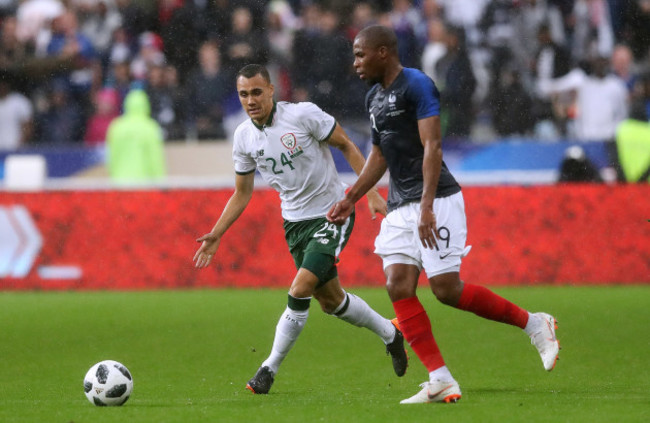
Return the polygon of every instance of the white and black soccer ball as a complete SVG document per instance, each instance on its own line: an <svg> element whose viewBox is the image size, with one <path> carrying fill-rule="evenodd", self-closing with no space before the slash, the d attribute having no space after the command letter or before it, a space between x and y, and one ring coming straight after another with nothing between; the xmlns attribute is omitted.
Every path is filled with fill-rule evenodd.
<svg viewBox="0 0 650 423"><path fill-rule="evenodd" d="M90 402L97 406L119 406L125 403L130 397L133 387L133 379L128 369L122 364L116 361L110 360L105 360L95 364L89 369L84 378L84 391L86 396Z"/></svg>

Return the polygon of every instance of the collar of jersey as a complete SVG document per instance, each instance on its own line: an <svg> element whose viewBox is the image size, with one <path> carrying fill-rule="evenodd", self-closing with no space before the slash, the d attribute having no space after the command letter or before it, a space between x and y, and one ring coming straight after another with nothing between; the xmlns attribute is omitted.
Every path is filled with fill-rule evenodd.
<svg viewBox="0 0 650 423"><path fill-rule="evenodd" d="M277 104L275 100L273 102L273 107L269 116L265 124L260 126L251 119L252 124L259 130L261 131L267 126L271 126L276 111L277 105Z"/></svg>

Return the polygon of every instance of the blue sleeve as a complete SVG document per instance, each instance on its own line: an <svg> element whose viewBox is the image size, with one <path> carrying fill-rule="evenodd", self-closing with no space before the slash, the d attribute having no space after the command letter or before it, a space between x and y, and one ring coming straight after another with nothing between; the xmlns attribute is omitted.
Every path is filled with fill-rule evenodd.
<svg viewBox="0 0 650 423"><path fill-rule="evenodd" d="M433 116L440 115L440 94L432 79L422 72L416 70L412 70L406 74L409 87L407 93L409 99L415 104L416 112L416 116L418 120Z"/></svg>

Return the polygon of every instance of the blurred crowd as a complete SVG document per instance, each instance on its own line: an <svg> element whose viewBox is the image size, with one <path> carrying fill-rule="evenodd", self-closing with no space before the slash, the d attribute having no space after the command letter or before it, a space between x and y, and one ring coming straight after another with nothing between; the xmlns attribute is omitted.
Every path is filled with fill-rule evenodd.
<svg viewBox="0 0 650 423"><path fill-rule="evenodd" d="M644 121L650 120L650 0L146 0L0 0L0 150L12 150L29 144L104 143L110 122L122 113L124 96L135 87L144 91L149 99L151 117L160 125L165 140L211 140L228 138L228 118L242 114L235 90L234 74L246 63L267 64L274 80L277 100L312 101L347 125L365 124L364 98L368 87L354 74L351 44L358 31L373 22L393 27L398 36L401 60L405 66L420 68L434 79L441 93L444 136L485 140L508 137L554 140L561 139L595 140L612 139L617 124L630 117Z"/></svg>

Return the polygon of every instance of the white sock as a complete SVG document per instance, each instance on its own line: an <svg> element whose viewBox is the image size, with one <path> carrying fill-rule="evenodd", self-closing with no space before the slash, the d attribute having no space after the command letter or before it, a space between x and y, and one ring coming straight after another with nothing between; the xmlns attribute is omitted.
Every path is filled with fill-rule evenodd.
<svg viewBox="0 0 650 423"><path fill-rule="evenodd" d="M276 329L272 350L268 358L262 364L262 366L268 366L273 374L277 374L280 365L295 343L307 320L309 310L299 311L293 310L287 307L278 322Z"/></svg>
<svg viewBox="0 0 650 423"><path fill-rule="evenodd" d="M359 327L367 328L377 334L382 339L385 344L392 342L395 336L396 330L391 321L381 316L375 311L361 298L353 294L345 293L345 299L332 313L342 320Z"/></svg>
<svg viewBox="0 0 650 423"><path fill-rule="evenodd" d="M537 331L537 328L540 322L539 318L533 314L529 312L529 316L528 321L524 330L531 337L533 333Z"/></svg>
<svg viewBox="0 0 650 423"><path fill-rule="evenodd" d="M430 381L432 382L437 380L445 382L450 382L454 380L454 379L446 365L434 370L430 372L429 375Z"/></svg>

